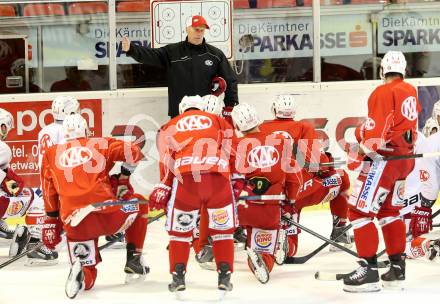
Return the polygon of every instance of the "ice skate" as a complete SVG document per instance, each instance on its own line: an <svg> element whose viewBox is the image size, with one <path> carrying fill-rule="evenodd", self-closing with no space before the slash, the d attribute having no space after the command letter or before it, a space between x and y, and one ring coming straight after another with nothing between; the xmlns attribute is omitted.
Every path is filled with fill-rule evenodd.
<svg viewBox="0 0 440 304"><path fill-rule="evenodd" d="M347 292L359 293L362 292L373 292L380 291L381 289L379 281L379 275L377 266L377 262L375 263L368 263L364 258L357 263L361 266L355 270L347 275L344 279L344 286L343 290Z"/></svg>
<svg viewBox="0 0 440 304"><path fill-rule="evenodd" d="M14 257L22 253L26 246L29 242L31 237L31 235L27 227L21 225L17 225L14 234L12 238L12 242L10 246L9 253L9 257Z"/></svg>
<svg viewBox="0 0 440 304"><path fill-rule="evenodd" d="M146 277L150 270L148 266L145 265L143 261L142 254L135 251L135 246L132 244L127 244L127 260L124 268L124 272L128 275L126 275L125 283L127 284L144 281Z"/></svg>
<svg viewBox="0 0 440 304"><path fill-rule="evenodd" d="M71 299L75 298L79 292L79 291L83 290L85 286L84 281L84 274L80 260L76 260L71 267L71 269L65 285L65 292L67 296Z"/></svg>
<svg viewBox="0 0 440 304"><path fill-rule="evenodd" d="M48 266L58 264L58 253L55 251L51 250L44 245L43 245L38 248L32 251L27 254L27 260L25 264L27 266ZM26 250L30 250L34 247L38 245L40 243L30 243L26 246Z"/></svg>
<svg viewBox="0 0 440 304"><path fill-rule="evenodd" d="M267 283L268 282L270 277L268 268L267 267L261 255L253 250L249 248L247 248L248 262L248 264L258 281L259 281L263 284Z"/></svg>

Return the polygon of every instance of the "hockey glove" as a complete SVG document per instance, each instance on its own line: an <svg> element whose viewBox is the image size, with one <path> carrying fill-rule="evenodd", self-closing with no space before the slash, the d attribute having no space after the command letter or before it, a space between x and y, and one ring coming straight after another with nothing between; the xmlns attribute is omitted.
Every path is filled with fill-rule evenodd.
<svg viewBox="0 0 440 304"><path fill-rule="evenodd" d="M219 96L223 93L224 93L227 87L227 84L224 78L217 76L215 77L214 77L211 83L211 91L212 95Z"/></svg>
<svg viewBox="0 0 440 304"><path fill-rule="evenodd" d="M51 250L54 250L56 245L60 243L61 242L61 238L62 224L59 218L49 217L47 217L43 225L42 232L42 240L45 246Z"/></svg>
<svg viewBox="0 0 440 304"><path fill-rule="evenodd" d="M18 194L20 194L23 189L24 183L22 179L22 178L15 174L15 173L12 169L8 168L6 174L6 176L3 181L1 185L2 189L10 196L18 196Z"/></svg>
<svg viewBox="0 0 440 304"><path fill-rule="evenodd" d="M432 228L432 212L431 208L423 207L415 207L414 211L412 212L411 217L410 227L413 238L415 238L421 235L429 232Z"/></svg>
<svg viewBox="0 0 440 304"><path fill-rule="evenodd" d="M129 178L121 178L121 175L113 175L110 177L110 181L113 191L113 192L117 197L120 200L129 200L131 195L133 195L134 191L130 183Z"/></svg>
<svg viewBox="0 0 440 304"><path fill-rule="evenodd" d="M232 106L225 106L222 111L222 115L225 120L230 124L233 125L232 117L231 115L233 108Z"/></svg>
<svg viewBox="0 0 440 304"><path fill-rule="evenodd" d="M157 210L166 209L168 201L169 201L171 194L171 187L168 186L164 184L159 184L154 186L154 188L152 192L149 197L149 205L150 209L155 209Z"/></svg>

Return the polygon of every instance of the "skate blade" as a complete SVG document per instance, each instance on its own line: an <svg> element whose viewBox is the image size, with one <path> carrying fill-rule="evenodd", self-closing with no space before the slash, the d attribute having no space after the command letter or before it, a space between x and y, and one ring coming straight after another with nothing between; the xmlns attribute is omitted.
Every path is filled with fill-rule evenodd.
<svg viewBox="0 0 440 304"><path fill-rule="evenodd" d="M338 252L342 251L342 250L332 245L330 245L329 250L331 252ZM342 246L343 246L348 249L351 249L353 246L352 242L351 244L341 243L337 243Z"/></svg>
<svg viewBox="0 0 440 304"><path fill-rule="evenodd" d="M145 281L147 275L145 274L135 274L129 273L131 274L127 274L126 273L125 284L136 284L141 283Z"/></svg>
<svg viewBox="0 0 440 304"><path fill-rule="evenodd" d="M218 291L218 299L216 300L221 301L225 298L225 297L228 292L228 290L224 290L220 289Z"/></svg>
<svg viewBox="0 0 440 304"><path fill-rule="evenodd" d="M213 262L207 262L203 263L198 263L201 268L206 270L215 271L216 271L216 264Z"/></svg>
<svg viewBox="0 0 440 304"><path fill-rule="evenodd" d="M372 283L364 284L360 286L356 286L344 285L343 290L347 292L354 293L360 293L373 292L377 292L381 290L381 287L379 282L375 283Z"/></svg>
<svg viewBox="0 0 440 304"><path fill-rule="evenodd" d="M25 263L24 265L28 267L33 267L50 266L58 264L58 259L51 260L33 259L28 258Z"/></svg>
<svg viewBox="0 0 440 304"><path fill-rule="evenodd" d="M181 290L177 290L175 292L174 290L175 298L180 301L184 301L185 299L185 293L184 291L185 289Z"/></svg>
<svg viewBox="0 0 440 304"><path fill-rule="evenodd" d="M247 252L251 260L254 267L254 271L253 272L255 276L260 283L265 284L269 281L269 274L264 267L259 267L254 265L258 265L258 259L257 255L253 251L249 250Z"/></svg>
<svg viewBox="0 0 440 304"><path fill-rule="evenodd" d="M404 281L382 281L382 285L384 289L391 290L404 290L405 288L405 286Z"/></svg>
<svg viewBox="0 0 440 304"><path fill-rule="evenodd" d="M82 270L81 262L77 261L73 264L67 280L65 286L65 293L68 298L73 299L77 296L78 293L82 290L84 286L83 282L79 282L75 279Z"/></svg>

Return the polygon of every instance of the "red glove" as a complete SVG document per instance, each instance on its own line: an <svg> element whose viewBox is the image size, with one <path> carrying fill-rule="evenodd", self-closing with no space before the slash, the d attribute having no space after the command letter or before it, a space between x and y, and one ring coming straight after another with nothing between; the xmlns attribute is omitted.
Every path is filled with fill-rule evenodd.
<svg viewBox="0 0 440 304"><path fill-rule="evenodd" d="M217 76L213 78L211 84L211 89L212 95L219 96L223 93L224 93L227 87L227 83L226 82L222 77Z"/></svg>
<svg viewBox="0 0 440 304"><path fill-rule="evenodd" d="M231 113L233 109L233 107L231 106L225 106L222 111L222 115L225 120L232 125L233 125L233 123Z"/></svg>
<svg viewBox="0 0 440 304"><path fill-rule="evenodd" d="M110 176L110 183L112 187L113 191L113 192L117 197L120 200L128 200L132 198L131 196L135 193L130 183L129 178L121 178L121 175L117 174Z"/></svg>
<svg viewBox="0 0 440 304"><path fill-rule="evenodd" d="M154 187L154 188L152 192L149 197L149 204L150 210L153 209L159 210L164 209L166 209L168 201L169 201L171 194L171 187L168 186L164 184L159 184Z"/></svg>
<svg viewBox="0 0 440 304"><path fill-rule="evenodd" d="M415 238L432 230L432 212L431 208L420 206L422 207L415 207L414 211L412 212L411 217L410 227L413 238Z"/></svg>
<svg viewBox="0 0 440 304"><path fill-rule="evenodd" d="M55 249L55 246L61 242L61 238L62 224L59 218L50 217L46 217L42 230L42 240L45 246L50 249L53 250Z"/></svg>
<svg viewBox="0 0 440 304"><path fill-rule="evenodd" d="M245 188L247 184L246 180L244 179L235 179L237 180L233 180L232 184L233 192L234 197L236 201L239 199L241 193Z"/></svg>
<svg viewBox="0 0 440 304"><path fill-rule="evenodd" d="M15 174L15 173L12 169L8 168L6 173L6 177L4 179L1 184L2 189L10 196L18 196L21 192L23 189L24 183L23 179L19 176Z"/></svg>

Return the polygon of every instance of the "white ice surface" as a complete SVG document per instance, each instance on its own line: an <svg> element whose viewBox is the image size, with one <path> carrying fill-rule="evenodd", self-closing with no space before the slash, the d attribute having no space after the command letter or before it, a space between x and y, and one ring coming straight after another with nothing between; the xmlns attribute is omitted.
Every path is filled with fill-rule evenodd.
<svg viewBox="0 0 440 304"><path fill-rule="evenodd" d="M66 248L61 251L59 265L29 268L24 266L25 259L14 263L0 270L1 278L0 291L0 303L97 303L132 303L136 304L157 303L179 303L173 294L168 291L167 286L171 278L168 272L167 238L163 220L150 225L144 249L145 259L151 270L146 281L135 285L125 285L123 269L125 261L125 249L107 249L102 252L103 261L98 267L98 276L94 289L80 294L73 300L69 300L64 293L64 284L69 270ZM237 253L235 260L235 270L233 277L234 290L227 295L222 302L227 303L296 303L300 304L315 303L347 303L352 304L367 303L371 304L388 303L436 303L440 294L440 265L426 260L411 261L407 263L406 291L384 290L378 293L358 294L350 294L342 291L342 282L323 282L314 279L314 273L318 270L347 272L352 270L357 266L355 258L343 252L333 253L326 249L303 265L295 265L275 266L271 274L270 281L264 285L260 284L248 269L244 252ZM217 301L217 274L211 271L203 270L198 266L191 253L187 276L187 289L184 296L184 303L210 303ZM331 217L328 211L315 211L302 214L301 222L308 227L328 236L331 229ZM298 256L302 256L320 245L322 241L302 231L300 240ZM7 244L3 239L0 243L0 262L7 260ZM379 250L383 248L381 243Z"/></svg>

